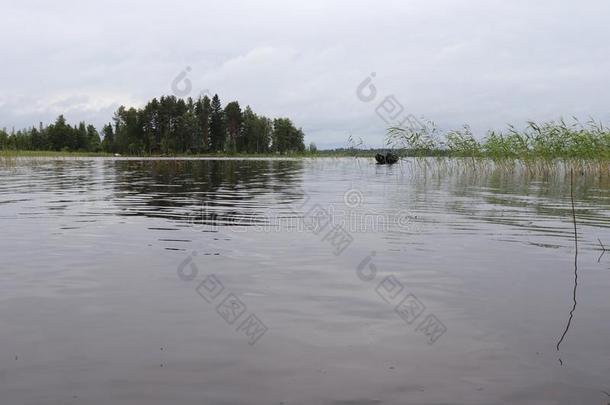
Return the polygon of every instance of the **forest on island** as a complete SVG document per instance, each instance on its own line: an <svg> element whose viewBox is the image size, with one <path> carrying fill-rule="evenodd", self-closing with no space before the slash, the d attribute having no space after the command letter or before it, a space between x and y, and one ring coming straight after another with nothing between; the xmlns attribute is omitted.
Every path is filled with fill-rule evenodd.
<svg viewBox="0 0 610 405"><path fill-rule="evenodd" d="M92 125L82 122L77 125L69 125L62 114L49 125L8 132L4 129L0 129L0 150L33 150L101 152L135 155L158 155L216 153L296 153L305 151L303 130L295 126L289 118L279 118L273 119L254 113L249 106L242 109L237 101L229 102L223 107L217 94L211 100L207 95L194 100L190 97L185 100L174 96L164 96L152 99L141 109L121 107L115 112L112 122L107 124L99 131Z"/></svg>

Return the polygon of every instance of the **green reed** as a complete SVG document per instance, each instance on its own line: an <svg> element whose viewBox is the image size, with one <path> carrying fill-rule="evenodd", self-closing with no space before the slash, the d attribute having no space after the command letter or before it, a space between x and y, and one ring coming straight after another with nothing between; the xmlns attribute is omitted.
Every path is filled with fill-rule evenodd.
<svg viewBox="0 0 610 405"><path fill-rule="evenodd" d="M528 122L524 129L520 130L510 125L505 132L491 131L481 140L477 139L467 125L458 130L454 130L441 134L433 123L429 122L421 126L408 128L394 127L388 130L387 142L389 146L407 149L421 156L442 156L480 158L489 158L495 161L510 160L534 161L559 159L564 160L610 161L610 129L598 122L592 120L582 123L575 118L570 123L562 119L543 123Z"/></svg>

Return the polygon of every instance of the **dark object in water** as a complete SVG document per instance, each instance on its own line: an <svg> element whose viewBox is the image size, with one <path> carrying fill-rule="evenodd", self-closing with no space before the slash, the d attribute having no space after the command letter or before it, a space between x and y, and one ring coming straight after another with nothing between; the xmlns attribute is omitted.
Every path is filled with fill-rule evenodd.
<svg viewBox="0 0 610 405"><path fill-rule="evenodd" d="M375 155L375 158L378 164L385 164L386 162L385 156L383 154L379 154L379 153Z"/></svg>
<svg viewBox="0 0 610 405"><path fill-rule="evenodd" d="M388 152L386 155L385 160L387 164L394 164L398 162L398 158L399 159L397 155L391 152Z"/></svg>
<svg viewBox="0 0 610 405"><path fill-rule="evenodd" d="M391 152L389 152L385 155L381 154L376 154L375 158L378 164L393 164L397 163L398 159L399 159L397 155Z"/></svg>

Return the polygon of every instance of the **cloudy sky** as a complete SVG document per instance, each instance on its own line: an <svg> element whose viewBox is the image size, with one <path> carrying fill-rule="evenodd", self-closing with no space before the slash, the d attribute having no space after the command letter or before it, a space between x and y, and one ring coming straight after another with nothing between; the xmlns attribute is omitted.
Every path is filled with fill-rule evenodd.
<svg viewBox="0 0 610 405"><path fill-rule="evenodd" d="M478 134L513 123L573 116L592 117L610 123L610 3L606 0L575 1L553 0L456 0L344 1L320 0L294 1L205 1L195 0L153 1L107 0L103 1L59 0L52 1L0 0L0 50L0 127L18 128L42 122L48 123L62 112L71 123L86 119L98 126L109 121L118 105L141 106L148 98L189 90L185 80L172 87L172 81L184 71L194 97L203 92L218 93L224 103L235 99L270 117L289 116L305 130L307 142L313 141L322 147L344 146L350 134L372 146L382 145L387 123L383 120L402 119L410 114L426 117L447 130L468 122Z"/></svg>

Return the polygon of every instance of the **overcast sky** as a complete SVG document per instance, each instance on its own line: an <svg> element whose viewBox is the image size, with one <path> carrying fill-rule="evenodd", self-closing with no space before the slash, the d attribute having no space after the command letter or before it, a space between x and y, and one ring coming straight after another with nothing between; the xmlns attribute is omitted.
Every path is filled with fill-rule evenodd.
<svg viewBox="0 0 610 405"><path fill-rule="evenodd" d="M543 120L574 115L583 118L591 116L608 123L610 119L610 2L606 0L585 1L541 0L456 0L346 1L317 0L297 1L131 1L127 0L83 1L14 1L0 0L0 73L0 126L9 129L50 122L62 112L70 122L86 120L99 127L110 120L118 105L140 106L152 97L173 93L172 82L183 70L191 84L193 97L205 91L219 94L223 103L236 99L269 117L288 116L304 129L307 141L324 147L345 145L350 134L372 146L382 145L387 123L379 116L425 116L447 130L467 122L481 135L488 129L505 127L506 122L521 124L528 120ZM377 107L389 96L405 110L384 113ZM371 85L365 85L358 98L358 86L374 72ZM187 90L184 80L174 89Z"/></svg>

